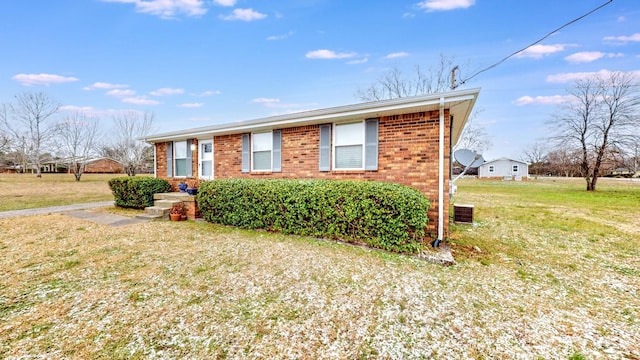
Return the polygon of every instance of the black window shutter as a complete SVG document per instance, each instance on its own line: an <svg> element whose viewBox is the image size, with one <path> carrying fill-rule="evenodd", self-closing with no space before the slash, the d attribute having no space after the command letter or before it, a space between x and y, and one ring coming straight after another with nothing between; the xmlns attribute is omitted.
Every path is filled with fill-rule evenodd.
<svg viewBox="0 0 640 360"><path fill-rule="evenodd" d="M320 125L319 154L319 171L330 171L331 167L331 124L326 124L324 125Z"/></svg>
<svg viewBox="0 0 640 360"><path fill-rule="evenodd" d="M172 178L173 176L173 142L167 142L166 157L167 178Z"/></svg>
<svg viewBox="0 0 640 360"><path fill-rule="evenodd" d="M273 130L272 135L273 146L272 147L272 172L281 172L282 170L281 162L282 162L282 130Z"/></svg>
<svg viewBox="0 0 640 360"><path fill-rule="evenodd" d="M187 150L186 167L186 176L188 177L192 177L193 175L192 160L192 153L191 148L192 140L187 140L186 143Z"/></svg>
<svg viewBox="0 0 640 360"><path fill-rule="evenodd" d="M378 118L365 120L365 170L378 170Z"/></svg>
<svg viewBox="0 0 640 360"><path fill-rule="evenodd" d="M242 134L242 163L241 168L243 173L248 173L250 170L250 134Z"/></svg>

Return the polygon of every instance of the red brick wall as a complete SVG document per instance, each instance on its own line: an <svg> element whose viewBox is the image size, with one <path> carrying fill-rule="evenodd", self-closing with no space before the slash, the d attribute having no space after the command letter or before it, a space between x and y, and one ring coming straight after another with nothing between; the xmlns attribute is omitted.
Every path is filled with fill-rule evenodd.
<svg viewBox="0 0 640 360"><path fill-rule="evenodd" d="M167 173L166 160L167 162L166 151L167 147L166 143L157 143L155 148L156 154L156 177L166 179L172 184L172 191L179 191L178 184L183 181L187 183L189 187L197 187L201 181L198 178L198 139L192 139L192 142L195 146L196 150L192 151L192 168L193 176L188 178L167 178ZM187 151L191 151L191 149L187 149Z"/></svg>
<svg viewBox="0 0 640 360"><path fill-rule="evenodd" d="M282 172L241 173L242 146L240 134L214 136L214 178L296 178L355 179L384 181L398 183L410 186L424 193L431 202L429 231L433 237L437 236L438 206L438 183L439 115L438 111L433 111L381 117L379 123L379 154L377 171L333 171L323 172L319 171L319 125L303 126L282 129ZM449 154L445 158L444 210L445 230L449 227ZM156 144L158 177L166 178L166 144ZM449 114L445 112L445 150L449 150ZM197 151L193 153L194 163L194 170L197 169Z"/></svg>
<svg viewBox="0 0 640 360"><path fill-rule="evenodd" d="M109 159L100 159L87 164L85 166L84 173L123 173L123 165L113 160Z"/></svg>

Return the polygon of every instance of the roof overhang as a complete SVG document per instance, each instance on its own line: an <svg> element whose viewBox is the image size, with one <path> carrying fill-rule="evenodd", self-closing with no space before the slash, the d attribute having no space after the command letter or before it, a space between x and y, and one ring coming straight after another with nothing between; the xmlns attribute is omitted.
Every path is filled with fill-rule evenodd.
<svg viewBox="0 0 640 360"><path fill-rule="evenodd" d="M440 100L444 99L444 106L454 118L452 130L452 144L455 145L470 115L481 88L463 90L370 102L307 111L274 116L252 120L189 129L146 136L141 139L149 143L154 143L170 141L177 141L194 138L201 138L247 132L262 131L272 129L321 124L329 122L338 123L392 115L439 110L440 106Z"/></svg>

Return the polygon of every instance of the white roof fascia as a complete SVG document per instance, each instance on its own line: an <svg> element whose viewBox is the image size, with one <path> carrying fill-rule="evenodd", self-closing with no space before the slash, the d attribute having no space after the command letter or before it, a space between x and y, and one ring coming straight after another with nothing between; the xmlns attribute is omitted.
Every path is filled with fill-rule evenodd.
<svg viewBox="0 0 640 360"><path fill-rule="evenodd" d="M530 164L524 161L513 159L504 157L500 157L502 158L499 158L484 162L483 165L484 165L500 161L504 161L515 162L523 164L530 165Z"/></svg>
<svg viewBox="0 0 640 360"><path fill-rule="evenodd" d="M222 135L227 134L293 126L300 126L318 124L326 122L335 122L397 114L401 111L410 112L416 112L439 109L440 97L445 98L445 103L452 113L452 108L462 103L468 103L462 116L466 121L479 93L479 88L451 92L400 98L335 107L281 115L247 121L224 124L164 133L147 136L140 139L151 143L192 138L200 138L204 136Z"/></svg>

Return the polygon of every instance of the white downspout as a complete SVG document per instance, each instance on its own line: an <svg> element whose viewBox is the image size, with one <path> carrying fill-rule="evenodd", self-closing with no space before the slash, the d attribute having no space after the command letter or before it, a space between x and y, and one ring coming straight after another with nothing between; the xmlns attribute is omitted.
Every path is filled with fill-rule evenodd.
<svg viewBox="0 0 640 360"><path fill-rule="evenodd" d="M437 248L443 239L444 231L444 161L445 139L445 128L444 105L445 101L444 97L440 97L439 118L439 153L438 198L438 229L437 238L432 245Z"/></svg>
<svg viewBox="0 0 640 360"><path fill-rule="evenodd" d="M154 152L153 150L154 158L153 162L154 170L154 178L157 178L157 143L154 143Z"/></svg>

